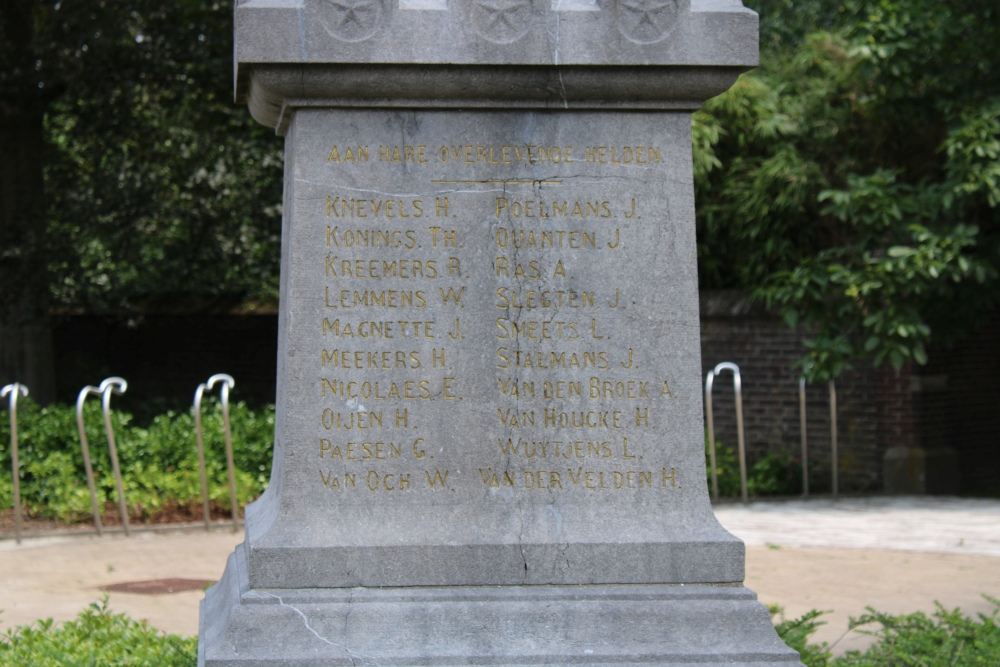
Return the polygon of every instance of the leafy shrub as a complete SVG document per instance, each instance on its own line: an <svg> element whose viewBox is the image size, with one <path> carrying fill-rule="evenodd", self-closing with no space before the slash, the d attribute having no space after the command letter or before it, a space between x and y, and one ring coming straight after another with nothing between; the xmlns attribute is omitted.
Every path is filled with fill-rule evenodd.
<svg viewBox="0 0 1000 667"><path fill-rule="evenodd" d="M801 493L801 463L784 450L773 450L766 453L755 461L747 461L747 479L748 495L759 496L793 495ZM740 485L739 466L736 451L716 441L716 471L720 496L731 497L740 496ZM706 473L708 484L711 489L711 472L707 436L706 438Z"/></svg>
<svg viewBox="0 0 1000 667"><path fill-rule="evenodd" d="M73 620L56 627L50 618L28 626L17 627L0 636L0 663L7 667L63 667L70 665L112 667L131 665L166 667L192 667L197 662L197 639L163 634L143 621L137 622L122 614L114 614L108 609L106 597L102 602L90 605Z"/></svg>
<svg viewBox="0 0 1000 667"><path fill-rule="evenodd" d="M981 614L975 619L963 615L960 609L948 610L939 604L930 616L920 612L895 616L868 608L868 613L850 620L850 628L875 638L875 642L864 651L850 651L840 657L831 657L828 644L809 645L807 639L823 622L816 620L823 614L814 610L797 619L789 621L782 620L775 625L779 636L790 646L798 651L805 667L994 667L1000 663L1000 600L984 595L995 606L990 614Z"/></svg>
<svg viewBox="0 0 1000 667"><path fill-rule="evenodd" d="M137 426L129 413L113 410L111 416L130 519L153 521L170 518L197 518L201 516L201 492L193 414L169 411L152 419L147 427ZM89 521L92 513L74 406L55 405L42 408L28 399L19 403L18 421L20 474L22 504L29 515L66 522ZM230 404L230 412L238 502L243 505L258 496L266 487L270 472L275 409L253 410L242 402ZM229 513L230 503L221 407L216 399L204 403L202 420L210 505L215 512ZM86 433L100 508L110 521L117 521L117 493L99 403L94 401L85 405ZM3 418L0 422L0 468L10 470L9 421ZM0 509L13 507L12 479L0 475Z"/></svg>

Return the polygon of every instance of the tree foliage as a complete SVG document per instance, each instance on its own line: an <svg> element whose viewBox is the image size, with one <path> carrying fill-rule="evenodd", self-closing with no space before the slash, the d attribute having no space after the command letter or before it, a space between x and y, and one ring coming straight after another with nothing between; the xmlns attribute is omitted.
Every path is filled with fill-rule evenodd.
<svg viewBox="0 0 1000 667"><path fill-rule="evenodd" d="M38 0L35 5L34 61L39 88L45 91L45 195L53 302L59 307L129 315L146 310L198 310L223 308L258 298L274 299L277 288L277 251L280 221L280 140L251 120L245 109L232 104L232 3L185 0L153 4L131 0L101 0L86 3Z"/></svg>
<svg viewBox="0 0 1000 667"><path fill-rule="evenodd" d="M908 362L926 363L928 342L953 339L971 326L982 309L998 303L992 291L1000 265L1000 76L993 53L1000 38L999 10L982 2L907 0L836 2L795 2L801 13L762 14L763 67L742 77L731 91L709 102L694 120L695 174L698 195L699 261L703 286L751 288L762 301L779 309L790 326L805 325L812 334L802 370L813 380L831 379L860 357L899 367ZM790 10L791 0L774 4Z"/></svg>

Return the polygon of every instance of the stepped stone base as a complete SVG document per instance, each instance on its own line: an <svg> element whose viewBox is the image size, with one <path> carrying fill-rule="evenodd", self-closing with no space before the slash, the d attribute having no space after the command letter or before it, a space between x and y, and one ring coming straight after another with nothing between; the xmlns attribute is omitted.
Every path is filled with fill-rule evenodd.
<svg viewBox="0 0 1000 667"><path fill-rule="evenodd" d="M242 544L230 559L223 580L211 589L202 604L198 666L227 667L266 665L309 667L340 665L602 665L741 666L800 665L797 653L782 643L771 626L769 614L753 592L740 585L640 585L270 589L250 589Z"/></svg>

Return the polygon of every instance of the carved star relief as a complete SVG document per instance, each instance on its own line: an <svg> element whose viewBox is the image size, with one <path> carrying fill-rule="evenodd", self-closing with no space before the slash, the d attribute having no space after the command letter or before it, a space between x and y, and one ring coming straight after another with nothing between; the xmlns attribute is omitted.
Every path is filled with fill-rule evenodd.
<svg viewBox="0 0 1000 667"><path fill-rule="evenodd" d="M529 20L532 8L530 0L479 0L475 3L479 9L478 33L491 41L503 43L512 42L525 34L530 24Z"/></svg>
<svg viewBox="0 0 1000 667"><path fill-rule="evenodd" d="M383 12L382 0L327 0L327 13L326 22L328 30L335 36L345 39L352 40L364 39L374 33L380 22Z"/></svg>
<svg viewBox="0 0 1000 667"><path fill-rule="evenodd" d="M663 37L673 26L674 20L678 13L678 0L618 0L619 25L623 33L632 40L646 43L657 41Z"/></svg>

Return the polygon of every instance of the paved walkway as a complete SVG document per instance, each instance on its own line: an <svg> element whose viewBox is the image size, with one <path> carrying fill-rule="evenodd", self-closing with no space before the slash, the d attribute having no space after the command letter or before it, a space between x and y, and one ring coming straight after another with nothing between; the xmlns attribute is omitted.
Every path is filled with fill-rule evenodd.
<svg viewBox="0 0 1000 667"><path fill-rule="evenodd" d="M924 497L876 497L843 499L838 501L824 499L753 503L747 506L724 504L716 508L716 515L723 525L750 545L779 545L787 547L830 547L852 549L878 549L1000 557L1000 501L988 500Z"/></svg>
<svg viewBox="0 0 1000 667"><path fill-rule="evenodd" d="M980 594L1000 595L1000 501L927 498L879 498L863 499L791 501L719 506L716 512L721 524L748 543L746 584L766 603L780 604L791 618L812 609L833 610L817 638L836 643L838 652L863 646L866 639L855 632L845 637L848 616L858 616L870 605L891 613L933 611L935 599L949 608L959 606L968 613L987 612L993 608ZM242 533L193 531L137 534L131 538L70 536L27 539L17 546L11 538L0 542L0 629L28 623L40 618L71 619L88 604L101 598L103 585L167 578L217 579ZM111 592L111 608L148 621L161 630L188 635L196 634L201 590L159 595Z"/></svg>
<svg viewBox="0 0 1000 667"><path fill-rule="evenodd" d="M927 497L881 497L838 500L821 499L753 503L748 506L725 504L715 508L720 523L747 543L746 583L765 603L781 605L790 619L814 609L830 611L815 638L835 645L836 653L867 647L871 640L857 632L848 632L849 618L860 616L870 606L889 613L933 612L935 600L949 608L961 607L966 614L989 613L995 608L982 595L1000 596L1000 501Z"/></svg>

